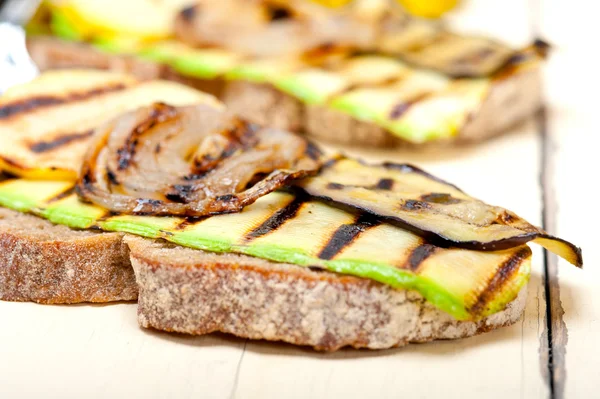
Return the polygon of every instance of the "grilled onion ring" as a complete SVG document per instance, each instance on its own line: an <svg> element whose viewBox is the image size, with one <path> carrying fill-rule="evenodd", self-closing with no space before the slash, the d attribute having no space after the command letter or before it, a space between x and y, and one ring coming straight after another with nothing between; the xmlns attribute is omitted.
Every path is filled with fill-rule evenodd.
<svg viewBox="0 0 600 399"><path fill-rule="evenodd" d="M305 139L281 130L258 127L214 106L198 105L176 108L160 102L117 117L96 130L92 146L86 155L77 185L77 192L84 199L117 213L155 215L202 216L239 211L260 197L284 185L289 181L316 173L321 165L321 152Z"/></svg>

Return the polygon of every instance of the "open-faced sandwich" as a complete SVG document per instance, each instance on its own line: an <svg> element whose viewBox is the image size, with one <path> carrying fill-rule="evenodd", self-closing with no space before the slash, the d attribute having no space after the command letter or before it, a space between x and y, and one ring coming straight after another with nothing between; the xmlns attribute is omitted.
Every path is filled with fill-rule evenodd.
<svg viewBox="0 0 600 399"><path fill-rule="evenodd" d="M409 17L385 0L357 0L340 9L323 8L307 0L285 2L274 0L230 0L215 2L201 1L183 8L183 2L155 2L139 0L130 2L64 0L47 2L46 11L32 22L29 48L33 58L43 69L62 67L92 67L130 72L141 78L160 78L180 81L219 96L230 109L254 122L306 134L334 142L366 146L416 145L478 141L499 133L533 113L541 104L540 66L548 47L542 41L517 51L488 38L457 35L438 23ZM133 24L129 16L134 12L139 16Z"/></svg>
<svg viewBox="0 0 600 399"><path fill-rule="evenodd" d="M279 340L329 351L348 346L378 349L438 339L466 337L516 322L524 310L532 250L526 244L532 240L580 267L582 262L580 249L539 229L508 210L482 203L454 186L408 164L370 164L335 154L326 154L304 138L283 130L258 126L230 112L213 98L176 83L160 81L142 82L126 75L81 70L44 73L36 80L8 91L0 100L0 166L6 173L0 184L0 262L0 299L51 303L98 302L139 299L139 323L145 327L199 335L219 331L254 339Z"/></svg>

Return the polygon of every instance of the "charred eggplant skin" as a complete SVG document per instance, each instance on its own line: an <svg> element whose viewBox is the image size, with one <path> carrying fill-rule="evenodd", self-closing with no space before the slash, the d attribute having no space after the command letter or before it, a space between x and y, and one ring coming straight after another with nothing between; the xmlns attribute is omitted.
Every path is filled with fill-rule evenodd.
<svg viewBox="0 0 600 399"><path fill-rule="evenodd" d="M461 241L453 240L435 233L427 231L410 224L398 217L382 216L367 208L345 204L326 196L312 195L305 190L299 187L294 187L286 189L298 195L308 196L329 205L348 210L360 211L370 214L373 218L383 222L391 224L411 232L421 237L435 245L444 248L458 247L471 250L484 251L495 251L508 249L520 246L539 238L546 239L559 242L564 245L569 247L575 255L576 260L574 264L579 267L583 266L582 249L563 239L547 234L542 234L535 232L526 233L509 238L499 240L483 242L471 240L472 241Z"/></svg>
<svg viewBox="0 0 600 399"><path fill-rule="evenodd" d="M454 247L482 251L495 251L518 247L533 241L562 257L576 266L583 267L582 250L569 242L551 235L529 223L515 214L502 208L488 205L469 196L459 188L412 165L391 163L371 164L341 156L326 163L319 176L297 182L293 190L334 206L370 214L384 222L389 223L412 232L441 247L447 248Z"/></svg>

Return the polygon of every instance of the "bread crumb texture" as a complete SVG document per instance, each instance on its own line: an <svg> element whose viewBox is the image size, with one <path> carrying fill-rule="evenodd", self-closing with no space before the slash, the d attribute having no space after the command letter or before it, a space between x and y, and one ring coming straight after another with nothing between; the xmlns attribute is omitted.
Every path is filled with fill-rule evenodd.
<svg viewBox="0 0 600 399"><path fill-rule="evenodd" d="M138 320L143 327L198 335L219 331L247 338L289 342L293 344L311 346L318 350L331 351L344 347L379 349L402 346L412 342L425 342L437 339L453 339L466 337L515 323L522 314L526 299L526 289L503 311L476 322L455 320L449 315L435 308L414 291L398 290L373 281L285 264L271 262L246 256L230 254L217 255L135 237L128 237L124 240L130 245L132 263L140 288Z"/></svg>
<svg viewBox="0 0 600 399"><path fill-rule="evenodd" d="M43 219L2 208L0 208L0 299L12 301L31 301L50 304L62 304L88 302L105 302L127 300L135 300L137 296L137 287L134 274L130 264L128 247L122 242L123 235L116 233L100 233L74 230L63 226L53 224Z"/></svg>

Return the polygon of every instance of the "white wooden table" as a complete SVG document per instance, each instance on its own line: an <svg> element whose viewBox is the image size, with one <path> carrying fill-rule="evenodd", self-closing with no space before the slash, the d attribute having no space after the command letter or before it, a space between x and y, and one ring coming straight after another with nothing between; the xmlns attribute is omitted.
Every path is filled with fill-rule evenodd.
<svg viewBox="0 0 600 399"><path fill-rule="evenodd" d="M539 34L556 46L546 71L547 109L507 135L475 147L423 153L397 152L359 152L365 158L384 158L415 163L448 180L488 202L505 206L531 221L583 247L586 268L582 271L535 248L527 309L519 324L469 339L418 345L377 352L344 350L331 354L323 354L282 344L248 341L222 335L192 337L141 330L137 325L135 304L58 306L0 302L0 398L122 398L393 398L397 397L494 398L575 398L600 397L600 350L594 338L600 334L600 255L595 232L600 220L595 209L599 151L598 104L594 95L600 88L600 61L590 56L600 32L593 10L565 1L471 0L452 20L463 29L493 35L519 46Z"/></svg>

